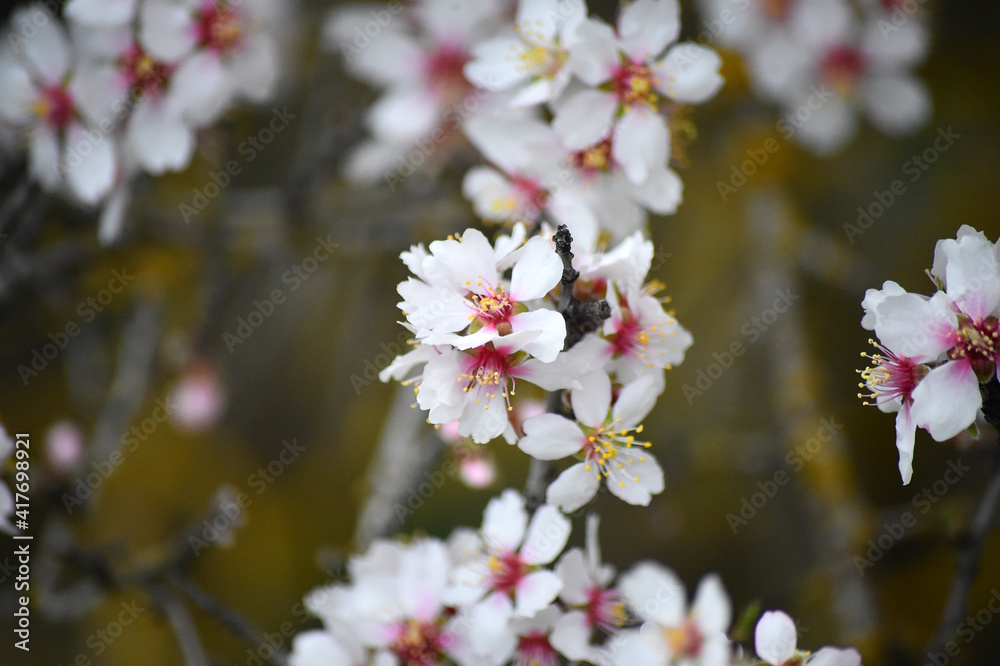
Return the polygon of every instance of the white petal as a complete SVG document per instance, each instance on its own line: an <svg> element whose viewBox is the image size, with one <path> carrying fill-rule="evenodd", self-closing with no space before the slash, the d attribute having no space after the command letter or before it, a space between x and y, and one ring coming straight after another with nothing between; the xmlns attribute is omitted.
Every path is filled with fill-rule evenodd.
<svg viewBox="0 0 1000 666"><path fill-rule="evenodd" d="M521 56L527 52L528 48L520 38L515 35L495 38L478 45L472 50L472 58L465 66L463 70L467 79L477 87L492 91L497 90L506 90L529 76L528 68Z"/></svg>
<svg viewBox="0 0 1000 666"><path fill-rule="evenodd" d="M474 607L470 613L469 639L475 651L480 654L487 654L497 651L499 647L509 641L508 636L513 633L509 627L509 621L515 613L510 600L506 594L494 593Z"/></svg>
<svg viewBox="0 0 1000 666"><path fill-rule="evenodd" d="M638 0L627 5L619 15L617 25L623 48L634 61L643 61L660 54L667 45L676 40L680 30L680 7L677 0Z"/></svg>
<svg viewBox="0 0 1000 666"><path fill-rule="evenodd" d="M678 175L670 168L651 168L645 181L632 187L632 197L651 211L663 215L674 213L682 200L683 183Z"/></svg>
<svg viewBox="0 0 1000 666"><path fill-rule="evenodd" d="M755 634L755 649L758 656L767 662L776 666L785 662L796 652L797 636L794 622L788 615L780 611L769 611L764 613L756 625Z"/></svg>
<svg viewBox="0 0 1000 666"><path fill-rule="evenodd" d="M515 551L521 543L525 533L528 519L524 499L518 492L507 488L500 496L490 500L484 512L484 518L482 528L483 537L490 550L496 552L506 552Z"/></svg>
<svg viewBox="0 0 1000 666"><path fill-rule="evenodd" d="M523 561L531 565L547 564L553 561L562 551L570 535L571 525L569 519L565 516L554 506L546 504L537 509L529 524L527 533L521 551Z"/></svg>
<svg viewBox="0 0 1000 666"><path fill-rule="evenodd" d="M573 548L562 557L556 567L555 572L563 582L563 587L560 593L560 598L569 605L582 606L589 601L589 590L593 585L583 553L579 548Z"/></svg>
<svg viewBox="0 0 1000 666"><path fill-rule="evenodd" d="M861 656L855 649L842 649L830 647L824 647L811 656L807 666L862 666Z"/></svg>
<svg viewBox="0 0 1000 666"><path fill-rule="evenodd" d="M645 620L651 620L666 628L678 627L683 622L686 612L686 592L682 582L673 571L655 562L642 562L622 574L619 579L619 588L625 601L638 616Z"/></svg>
<svg viewBox="0 0 1000 666"><path fill-rule="evenodd" d="M589 643L591 630L585 613L581 611L570 611L558 620L549 638L551 645L563 655L572 660L583 660L592 661L595 651Z"/></svg>
<svg viewBox="0 0 1000 666"><path fill-rule="evenodd" d="M633 107L628 109L616 124L612 141L612 154L616 162L620 164L628 179L634 184L641 184L647 179L652 169L665 167L669 149L669 136L663 117L644 108Z"/></svg>
<svg viewBox="0 0 1000 666"><path fill-rule="evenodd" d="M13 59L0 55L0 89L3 93L0 97L0 117L17 124L29 122L33 117L31 107L36 99L38 93L31 79L29 72Z"/></svg>
<svg viewBox="0 0 1000 666"><path fill-rule="evenodd" d="M621 427L627 429L634 429L649 414L659 395L656 389L656 381L654 377L648 377L644 376L630 383L621 390L613 409L613 416L616 423L620 423Z"/></svg>
<svg viewBox="0 0 1000 666"><path fill-rule="evenodd" d="M576 94L559 107L555 115L552 125L569 150L582 150L600 141L611 132L614 114L618 104L614 95L594 90L584 90Z"/></svg>
<svg viewBox="0 0 1000 666"><path fill-rule="evenodd" d="M714 50L692 43L682 43L671 48L664 59L654 67L658 81L656 87L675 101L685 103L700 103L712 97L724 83L719 71L722 63L720 57Z"/></svg>
<svg viewBox="0 0 1000 666"><path fill-rule="evenodd" d="M665 486L663 471L658 462L648 452L639 454L645 459L634 458L628 463L621 463L621 468L612 467L608 469L609 474L605 479L610 492L620 499L630 504L640 506L648 506L652 496L661 492Z"/></svg>
<svg viewBox="0 0 1000 666"><path fill-rule="evenodd" d="M577 42L569 51L569 57L565 66L587 85L596 86L610 79L614 70L619 64L619 57L616 38L613 29L605 23L591 18L581 23L576 31Z"/></svg>
<svg viewBox="0 0 1000 666"><path fill-rule="evenodd" d="M270 96L277 81L278 71L277 46L272 36L265 33L258 33L249 37L241 49L229 57L229 73L232 78L235 92L254 102L262 102Z"/></svg>
<svg viewBox="0 0 1000 666"><path fill-rule="evenodd" d="M600 478L596 469L587 469L588 465L584 463L578 463L563 471L555 481L549 485L546 494L546 501L550 504L557 506L564 512L569 513L577 510L591 500L596 494L600 484Z"/></svg>
<svg viewBox="0 0 1000 666"><path fill-rule="evenodd" d="M198 127L213 123L229 104L233 92L230 78L227 74L217 54L205 51L199 51L182 62L174 72L171 81L168 104L194 126Z"/></svg>
<svg viewBox="0 0 1000 666"><path fill-rule="evenodd" d="M996 257L995 249L989 242L971 234L965 234L954 240L949 239L939 242L942 254L946 257L945 280L948 295L962 311L975 321L989 316L1000 304L1000 259Z"/></svg>
<svg viewBox="0 0 1000 666"><path fill-rule="evenodd" d="M139 40L144 50L157 60L168 63L175 63L192 50L196 43L193 15L190 9L176 3L159 0L147 0L140 11L140 21Z"/></svg>
<svg viewBox="0 0 1000 666"><path fill-rule="evenodd" d="M857 121L854 110L846 101L839 97L833 96L810 114L807 120L796 126L788 126L794 129L799 141L817 155L824 156L832 155L843 147L857 132ZM793 117L803 106L794 109L788 116Z"/></svg>
<svg viewBox="0 0 1000 666"><path fill-rule="evenodd" d="M899 455L898 466L904 486L909 484L912 476L912 465L915 441L915 434L916 424L912 417L910 404L903 404L895 419L896 443Z"/></svg>
<svg viewBox="0 0 1000 666"><path fill-rule="evenodd" d="M334 637L325 631L313 630L297 634L292 640L292 652L289 656L289 666L351 666L351 659L346 649L338 643Z"/></svg>
<svg viewBox="0 0 1000 666"><path fill-rule="evenodd" d="M47 8L39 2L16 11L10 20L13 28L8 34L8 39L16 48L23 47L23 57L31 66L36 76L47 85L62 84L71 64L70 60L71 56L70 45L62 23L53 19ZM13 38L27 34L33 35L15 42Z"/></svg>
<svg viewBox="0 0 1000 666"><path fill-rule="evenodd" d="M931 116L931 100L926 86L914 77L894 75L873 78L864 85L862 93L869 116L873 124L884 133L895 136L912 132L925 123Z"/></svg>
<svg viewBox="0 0 1000 666"><path fill-rule="evenodd" d="M536 331L538 335L518 347L540 361L545 362L553 362L564 347L566 335L565 320L562 314L553 310L542 309L522 313L509 318L514 333L525 331Z"/></svg>
<svg viewBox="0 0 1000 666"><path fill-rule="evenodd" d="M194 133L183 120L172 112L162 100L155 100L146 96L138 103L130 116L126 130L128 144L138 164L151 174L158 175L168 171L177 171L185 169L190 162L194 149Z"/></svg>
<svg viewBox="0 0 1000 666"><path fill-rule="evenodd" d="M81 125L74 123L69 126L66 136L67 165L75 164L69 157L71 149L81 156L75 166L70 166L66 174L67 181L71 189L84 203L95 204L109 192L114 183L116 168L115 147L110 137L106 137L96 130L85 130Z"/></svg>
<svg viewBox="0 0 1000 666"><path fill-rule="evenodd" d="M585 437L582 431L571 421L561 416L554 414L541 414L530 418L524 422L523 428L525 435L518 442L518 447L533 457L540 460L557 460L575 454L581 450L585 441Z"/></svg>
<svg viewBox="0 0 1000 666"><path fill-rule="evenodd" d="M709 574L700 581L692 603L691 613L703 635L707 634L724 633L728 630L732 617L732 610L730 601L725 591L720 577L716 574Z"/></svg>
<svg viewBox="0 0 1000 666"><path fill-rule="evenodd" d="M30 135L29 160L29 171L45 188L50 190L54 189L59 185L61 178L60 169L64 169L67 165L60 164L59 142L55 133L45 124L41 124L34 127Z"/></svg>
<svg viewBox="0 0 1000 666"><path fill-rule="evenodd" d="M977 413L982 405L982 397L979 390L979 383L969 363L958 361L951 361L933 369L921 380L913 392L912 419L921 427L927 430L936 441L943 441L957 435L975 422Z"/></svg>
<svg viewBox="0 0 1000 666"><path fill-rule="evenodd" d="M526 243L518 261L513 268L510 291L512 297L519 302L542 298L559 284L562 274L562 261L556 253L553 243L549 239L536 235Z"/></svg>
<svg viewBox="0 0 1000 666"><path fill-rule="evenodd" d="M934 360L952 346L952 334L957 324L957 318L951 307L951 300L944 292L938 292L929 299L915 294L904 293L886 296L877 307L875 329L877 336L886 347L898 354L921 361Z"/></svg>
<svg viewBox="0 0 1000 666"><path fill-rule="evenodd" d="M515 594L515 615L521 617L532 617L555 600L562 586L560 579L552 571L543 570L531 573L524 577L518 585Z"/></svg>
<svg viewBox="0 0 1000 666"><path fill-rule="evenodd" d="M571 392L571 403L575 419L586 426L593 428L600 428L608 418L612 397L611 382L607 373L602 370L596 370L580 377L581 386Z"/></svg>
<svg viewBox="0 0 1000 666"><path fill-rule="evenodd" d="M115 26L124 24L131 21L135 14L136 0L71 0L65 5L64 12L67 17L84 24L99 26Z"/></svg>

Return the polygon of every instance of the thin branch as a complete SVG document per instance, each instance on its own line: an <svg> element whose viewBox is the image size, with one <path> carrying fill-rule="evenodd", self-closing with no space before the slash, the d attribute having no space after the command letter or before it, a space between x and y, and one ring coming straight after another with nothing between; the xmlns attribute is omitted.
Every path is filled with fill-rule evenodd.
<svg viewBox="0 0 1000 666"><path fill-rule="evenodd" d="M583 338L586 333L597 330L603 321L611 316L610 307L606 300L592 301L582 301L573 294L574 286L580 274L572 266L573 254L571 250L572 236L566 225L560 225L554 236L557 255L561 258L563 265L563 272L560 284L560 294L557 309L562 313L566 323L566 336L563 351L568 350Z"/></svg>
<svg viewBox="0 0 1000 666"><path fill-rule="evenodd" d="M198 635L192 617L181 601L168 589L159 583L148 586L148 591L152 599L163 612L169 621L180 646L184 659L184 663L188 666L209 666L210 662Z"/></svg>
<svg viewBox="0 0 1000 666"><path fill-rule="evenodd" d="M942 618L934 635L928 646L928 653L944 652L944 645L956 635L959 624L963 622L966 616L971 589L979 569L983 543L995 520L1000 499L1000 459L994 450L992 458L992 474L968 531L960 537L957 557L958 563L956 572Z"/></svg>
<svg viewBox="0 0 1000 666"><path fill-rule="evenodd" d="M287 654L281 647L272 645L260 630L249 620L234 610L226 606L206 593L178 569L174 568L166 570L166 578L190 599L197 607L217 621L221 625L252 647L258 647L266 644L271 646L273 651L272 662L278 666L287 666L288 662Z"/></svg>
<svg viewBox="0 0 1000 666"><path fill-rule="evenodd" d="M397 387L368 475L371 491L359 515L354 540L358 552L365 551L374 539L390 534L394 526L399 527L401 511L405 498L417 485L422 476L439 458L444 448L443 443L433 432L421 438L420 433L424 423L423 413L412 406L413 397L410 389L406 387Z"/></svg>

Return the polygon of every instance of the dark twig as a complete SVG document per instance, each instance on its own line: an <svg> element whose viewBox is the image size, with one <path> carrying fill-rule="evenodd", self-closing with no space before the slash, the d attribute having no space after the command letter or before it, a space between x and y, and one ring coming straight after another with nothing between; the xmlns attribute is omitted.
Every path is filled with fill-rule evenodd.
<svg viewBox="0 0 1000 666"><path fill-rule="evenodd" d="M253 623L237 612L221 603L206 593L179 570L174 568L166 570L166 578L190 599L196 606L249 645L256 649L264 645L270 645L273 651L272 662L278 666L287 666L288 661L286 652L279 646L275 646L268 642L263 633L255 627Z"/></svg>
<svg viewBox="0 0 1000 666"><path fill-rule="evenodd" d="M148 587L148 591L152 599L163 612L169 621L180 646L186 666L209 666L210 662L202 645L190 614L182 602L171 591L161 584L153 584Z"/></svg>
<svg viewBox="0 0 1000 666"><path fill-rule="evenodd" d="M969 529L959 539L956 572L942 618L934 635L928 646L928 653L944 652L946 643L956 635L958 625L964 621L968 606L969 597L973 583L978 572L983 542L994 522L1000 502L1000 458L994 449L992 457L992 474Z"/></svg>
<svg viewBox="0 0 1000 666"><path fill-rule="evenodd" d="M986 421L998 431L998 435L997 444L1000 444L1000 378L995 373L993 377L989 382L980 385L980 389L983 402L982 410Z"/></svg>
<svg viewBox="0 0 1000 666"><path fill-rule="evenodd" d="M566 336L563 351L568 350L581 340L586 333L597 330L603 321L611 316L610 307L606 300L592 301L582 301L573 294L573 288L580 274L572 266L573 254L571 250L572 237L566 225L560 225L554 236L556 251L563 263L563 272L560 284L561 289L557 308L562 313L566 323Z"/></svg>

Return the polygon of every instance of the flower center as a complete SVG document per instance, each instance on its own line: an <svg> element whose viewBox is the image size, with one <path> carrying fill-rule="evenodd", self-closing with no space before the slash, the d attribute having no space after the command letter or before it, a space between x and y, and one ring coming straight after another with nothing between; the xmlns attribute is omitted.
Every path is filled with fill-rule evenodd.
<svg viewBox="0 0 1000 666"><path fill-rule="evenodd" d="M843 45L837 45L828 50L820 66L821 78L843 96L856 90L859 81L866 68L866 64L863 54L857 49Z"/></svg>
<svg viewBox="0 0 1000 666"><path fill-rule="evenodd" d="M666 639L670 645L675 656L692 658L698 656L703 642L703 638L697 626L688 618L680 627L665 630Z"/></svg>
<svg viewBox="0 0 1000 666"><path fill-rule="evenodd" d="M32 111L46 122L52 128L58 130L64 129L75 115L75 105L71 94L62 85L54 85L45 88L32 105Z"/></svg>
<svg viewBox="0 0 1000 666"><path fill-rule="evenodd" d="M644 105L654 112L658 110L659 97L655 89L656 78L649 66L643 63L634 63L630 62L622 65L613 76L613 89L622 108L626 109L634 105Z"/></svg>
<svg viewBox="0 0 1000 666"><path fill-rule="evenodd" d="M526 635L519 638L518 647L518 658L514 661L515 666L556 666L560 663L558 656L546 635L535 629Z"/></svg>
<svg viewBox="0 0 1000 666"><path fill-rule="evenodd" d="M509 398L515 394L516 385L511 374L511 368L519 364L518 354L510 355L495 348L492 341L467 353L469 359L465 373L459 375L459 381L467 381L464 392L478 391L479 395L476 399L477 405L485 399L484 409L488 408L489 402L496 398L498 393L504 397L508 412L512 409Z"/></svg>
<svg viewBox="0 0 1000 666"><path fill-rule="evenodd" d="M243 27L240 14L225 0L217 2L210 2L203 5L196 28L196 35L200 44L206 48L221 53L229 52L242 41Z"/></svg>
<svg viewBox="0 0 1000 666"><path fill-rule="evenodd" d="M515 552L511 552L498 555L491 555L488 564L490 571L490 584L491 588L501 593L513 595L519 583L528 573L528 565L522 561L520 555Z"/></svg>
<svg viewBox="0 0 1000 666"><path fill-rule="evenodd" d="M762 4L765 12L773 21L784 22L787 18L794 0L764 0Z"/></svg>
<svg viewBox="0 0 1000 666"><path fill-rule="evenodd" d="M587 625L591 627L598 627L610 633L625 625L626 618L625 607L617 591L612 589L603 589L596 585L588 590L588 601L586 607L586 613Z"/></svg>
<svg viewBox="0 0 1000 666"><path fill-rule="evenodd" d="M873 363L870 367L858 371L864 381L858 386L869 390L869 394L859 393L858 397L864 399L865 405L873 404L877 405L900 398L907 404L912 403L911 395L916 385L930 369L925 365L918 364L908 357L899 356L885 347L870 339L869 343L875 346L880 352L873 354L862 353L862 357L869 359Z"/></svg>
<svg viewBox="0 0 1000 666"><path fill-rule="evenodd" d="M465 78L463 71L465 65L469 59L469 53L463 48L456 45L442 45L427 58L424 65L427 78L431 87L443 94L449 99L456 100L460 98L472 88Z"/></svg>
<svg viewBox="0 0 1000 666"><path fill-rule="evenodd" d="M609 172L614 163L611 153L611 138L609 137L594 145L573 154L571 158L571 162L576 168L585 173L602 172Z"/></svg>
<svg viewBox="0 0 1000 666"><path fill-rule="evenodd" d="M994 316L989 316L977 324L965 316L959 316L955 345L947 353L948 358L952 360L959 360L968 359L980 382L985 382L991 379L996 370L996 365L1000 358L1000 320Z"/></svg>
<svg viewBox="0 0 1000 666"><path fill-rule="evenodd" d="M645 457L636 457L631 454L633 447L649 448L652 444L648 442L637 442L629 429L616 430L613 423L609 425L603 425L585 438L583 449L584 458L587 462L586 469L591 470L596 463L597 473L604 477L609 477L616 469L625 474L624 467L626 463L630 465L636 461L645 462ZM643 432L643 425L634 428L635 433ZM620 486L625 487L624 481L619 481ZM639 477L634 477L634 482L639 482ZM617 418L615 424L621 421Z"/></svg>
<svg viewBox="0 0 1000 666"><path fill-rule="evenodd" d="M389 648L399 659L403 666L429 666L440 663L444 656L444 652L449 636L444 633L437 622L427 622L411 619L396 626L397 636Z"/></svg>
<svg viewBox="0 0 1000 666"><path fill-rule="evenodd" d="M495 287L488 284L481 276L476 284L476 288L483 288L485 283L485 293L471 293L470 298L474 312L473 317L479 319L482 323L493 326L503 335L509 334L511 329L508 319L512 315L513 305L508 294L501 283ZM466 286L471 286L471 282L467 281Z"/></svg>
<svg viewBox="0 0 1000 666"><path fill-rule="evenodd" d="M137 44L132 44L120 58L118 65L135 99L145 93L155 94L161 91L174 68L160 63L151 57Z"/></svg>

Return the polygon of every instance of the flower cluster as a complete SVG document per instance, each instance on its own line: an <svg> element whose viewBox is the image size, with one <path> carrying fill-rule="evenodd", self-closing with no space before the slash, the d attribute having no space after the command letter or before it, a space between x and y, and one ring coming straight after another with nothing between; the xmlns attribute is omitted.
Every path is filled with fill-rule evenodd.
<svg viewBox="0 0 1000 666"><path fill-rule="evenodd" d="M642 562L615 579L615 570L600 560L596 515L588 518L585 548L563 551L571 530L571 521L552 505L543 505L529 518L522 496L510 488L488 503L480 531L459 528L445 541L422 537L408 542L376 541L367 553L352 558L347 566L351 581L316 589L306 597L305 606L323 622L323 628L300 633L293 641L292 666L356 666L360 664L419 666L453 663L463 666L537 665L554 666L569 661L615 666L722 665L740 664L728 635L732 608L718 575L708 575L700 584L691 605L687 605L683 582L669 569L653 562ZM797 652L794 622L782 612L765 613L757 626L756 649L761 658L776 666L806 663L825 666L860 666L857 651L825 648L803 661L808 653Z"/></svg>
<svg viewBox="0 0 1000 666"><path fill-rule="evenodd" d="M458 128L490 164L471 168L464 178L463 191L481 217L490 221L534 225L544 218L567 225L579 243L593 250L602 231L618 241L643 226L648 213L672 214L681 201L682 183L670 166L672 129L683 105L702 102L714 95L722 83L717 53L692 43L675 44L681 26L678 0L637 0L620 11L615 28L590 16L583 0L520 0L512 24L504 25L497 14L504 3L477 3L474 8L447 0L421 0L397 11L339 10L332 15L327 30L330 46L342 51L352 74L389 89L367 114L373 139L359 147L348 162L347 174L359 182L383 179L392 186L429 158L446 156Z"/></svg>
<svg viewBox="0 0 1000 666"><path fill-rule="evenodd" d="M654 295L658 285L643 285L653 257L653 244L636 233L610 251L560 256L548 233L525 240L524 225L516 225L511 235L502 235L492 245L479 230L469 229L459 237L412 248L401 257L415 275L398 286L406 326L414 335L414 350L399 357L379 374L382 380L396 379L415 386L417 405L428 412L428 421L441 426L457 422L457 434L483 444L501 435L537 459L556 460L572 456L578 459L549 489L548 501L569 512L582 506L595 495L603 477L612 493L632 504L648 504L652 495L663 490L663 472L647 450L650 444L634 439L664 386L664 370L682 361L692 339ZM518 379L548 391L567 390L573 419L557 414L538 414L525 418L518 433L510 416L519 398L515 391ZM567 349L567 318L555 308L563 297L583 303L606 302L608 316ZM564 261L572 257L578 277L573 283L563 283Z"/></svg>
<svg viewBox="0 0 1000 666"><path fill-rule="evenodd" d="M881 290L869 289L862 304L865 311L862 326L876 333L878 353L869 356L873 366L861 371L868 397L882 412L897 412L896 427L900 471L904 485L910 482L916 426L926 429L936 441L944 441L973 426L983 403L980 386L996 380L1000 350L1000 241L991 242L981 233L964 224L954 238L937 242L930 276L939 290L931 297L908 293L895 282L886 281Z"/></svg>
<svg viewBox="0 0 1000 666"><path fill-rule="evenodd" d="M926 87L911 71L925 59L929 38L916 4L892 0L744 0L702 0L702 15L707 28L726 46L737 50L748 65L751 84L758 96L781 107L783 117L776 126L787 139L793 137L820 156L835 153L857 133L857 116L862 112L878 130L893 136L914 131L930 117L931 103Z"/></svg>
<svg viewBox="0 0 1000 666"><path fill-rule="evenodd" d="M0 53L0 129L25 136L30 173L45 189L65 194L79 204L103 207L100 235L106 242L117 235L132 178L140 171L153 175L185 169L192 157L198 129L214 123L237 97L261 102L271 94L277 78L277 47L272 29L278 13L273 4L258 0L231 3L226 0L143 0L139 2L119 2L112 0L70 0L64 7L65 22L50 11L51 3L34 5L15 11L8 27L10 37Z"/></svg>

